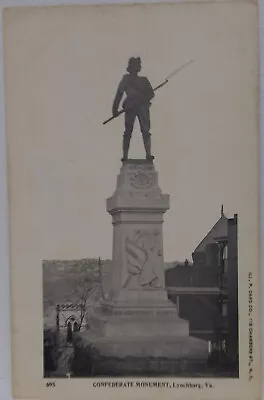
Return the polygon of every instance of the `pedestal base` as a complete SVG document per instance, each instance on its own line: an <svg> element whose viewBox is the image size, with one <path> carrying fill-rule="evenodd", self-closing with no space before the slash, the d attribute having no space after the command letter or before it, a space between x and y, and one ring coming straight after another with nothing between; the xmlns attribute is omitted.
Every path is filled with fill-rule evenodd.
<svg viewBox="0 0 264 400"><path fill-rule="evenodd" d="M158 307L145 304L140 307L126 307L122 308L120 302L118 307L110 303L103 303L102 308L98 310L90 321L90 331L75 334L75 365L77 370L72 371L79 376L98 375L114 376L151 375L175 375L190 371L199 371L207 366L208 352L207 342L193 337L189 337L189 323L178 316L176 307L168 301L160 303Z"/></svg>
<svg viewBox="0 0 264 400"><path fill-rule="evenodd" d="M90 320L90 328L94 336L99 337L111 337L122 338L125 340L133 334L133 337L147 337L151 338L156 337L161 337L188 336L189 332L189 322L179 318L176 307L168 299L163 301L155 303L151 302L146 302L137 304L135 301L133 303L122 301L124 302L112 303L106 302L102 303L101 307Z"/></svg>
<svg viewBox="0 0 264 400"><path fill-rule="evenodd" d="M108 337L127 340L127 338L133 334L133 338L139 337L153 338L154 334L156 339L166 336L170 337L175 336L188 336L189 332L189 326L188 322L179 318L172 318L171 320L166 316L160 314L147 317L143 315L137 316L128 315L118 316L103 316L100 318L93 318L91 321L92 328L95 336L99 337L110 338Z"/></svg>
<svg viewBox="0 0 264 400"><path fill-rule="evenodd" d="M121 337L108 337L98 338L94 337L92 333L86 332L78 334L75 343L75 359L73 365L73 371L76 376L164 376L175 376L184 375L186 376L203 374L207 366L207 342L189 336L175 337L165 335L161 338L155 337L136 337L131 336Z"/></svg>

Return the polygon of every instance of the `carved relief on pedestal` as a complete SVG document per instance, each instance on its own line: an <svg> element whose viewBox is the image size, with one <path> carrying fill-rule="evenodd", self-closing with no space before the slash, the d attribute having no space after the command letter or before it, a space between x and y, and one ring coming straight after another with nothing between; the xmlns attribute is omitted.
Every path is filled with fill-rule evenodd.
<svg viewBox="0 0 264 400"><path fill-rule="evenodd" d="M130 235L125 238L125 247L127 263L127 276L123 285L124 288L162 288L164 285L164 272L162 268L162 263L160 259L162 256L162 252L159 239L160 233L158 230L137 229Z"/></svg>
<svg viewBox="0 0 264 400"><path fill-rule="evenodd" d="M133 188L140 189L147 189L154 185L154 178L153 174L150 174L139 170L139 171L136 172L130 175L130 184Z"/></svg>

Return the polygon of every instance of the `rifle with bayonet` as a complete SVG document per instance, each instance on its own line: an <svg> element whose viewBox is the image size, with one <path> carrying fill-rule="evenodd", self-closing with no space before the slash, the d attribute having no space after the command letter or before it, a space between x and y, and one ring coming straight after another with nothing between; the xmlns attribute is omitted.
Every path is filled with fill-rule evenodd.
<svg viewBox="0 0 264 400"><path fill-rule="evenodd" d="M180 67L174 71L169 75L167 76L163 82L162 82L157 86L153 89L155 91L159 89L168 83L171 78L177 73L188 65L192 63L195 60L192 60L184 64ZM109 118L103 122L104 125L116 118L118 117L126 111L123 109L121 109L116 115Z"/></svg>

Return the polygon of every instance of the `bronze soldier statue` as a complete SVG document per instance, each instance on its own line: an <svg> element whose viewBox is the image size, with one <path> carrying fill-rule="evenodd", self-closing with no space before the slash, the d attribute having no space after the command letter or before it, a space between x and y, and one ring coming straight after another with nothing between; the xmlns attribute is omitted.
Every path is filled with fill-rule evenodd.
<svg viewBox="0 0 264 400"><path fill-rule="evenodd" d="M154 96L154 91L148 79L142 76L137 76L141 69L141 59L133 57L128 60L127 74L125 74L119 84L113 104L112 111L113 117L119 116L118 108L124 92L126 96L122 106L125 113L125 129L123 137L123 156L122 161L127 160L130 143L136 117L138 118L145 148L147 160L153 160L154 156L151 153L150 115L149 109L151 105L150 101Z"/></svg>

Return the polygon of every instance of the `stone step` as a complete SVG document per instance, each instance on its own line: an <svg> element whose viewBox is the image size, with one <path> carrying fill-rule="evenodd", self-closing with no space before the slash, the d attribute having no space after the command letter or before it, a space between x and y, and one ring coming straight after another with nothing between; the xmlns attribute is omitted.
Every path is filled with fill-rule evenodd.
<svg viewBox="0 0 264 400"><path fill-rule="evenodd" d="M176 360L184 359L187 360L207 360L208 356L208 346L207 342L200 339L189 336L181 337L165 335L161 338L140 336L107 337L97 337L91 332L83 332L78 335L78 348L84 351L86 347L91 353L95 352L93 356L112 357L122 358L129 357L137 357L141 358L148 357Z"/></svg>
<svg viewBox="0 0 264 400"><path fill-rule="evenodd" d="M130 316L126 315L122 316L110 315L111 316L99 315L91 319L90 323L91 329L97 330L100 335L111 336L115 337L130 336L132 331L134 336L153 336L153 334L157 337L163 337L164 335L181 336L188 336L189 332L189 322L179 318L176 313L173 317L161 314L148 316L138 314Z"/></svg>

